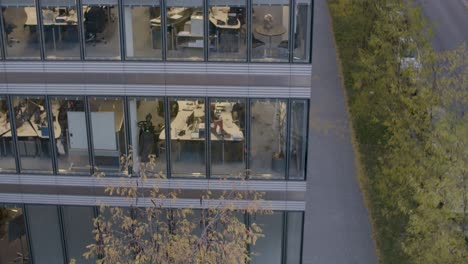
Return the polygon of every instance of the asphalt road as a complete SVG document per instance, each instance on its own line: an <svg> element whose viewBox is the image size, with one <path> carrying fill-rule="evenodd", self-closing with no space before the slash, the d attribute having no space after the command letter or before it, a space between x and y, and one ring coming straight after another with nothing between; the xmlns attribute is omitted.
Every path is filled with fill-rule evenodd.
<svg viewBox="0 0 468 264"><path fill-rule="evenodd" d="M416 2L422 5L423 14L424 14L434 29L433 46L436 51L441 51L453 49L463 43L468 44L468 0L417 0Z"/></svg>

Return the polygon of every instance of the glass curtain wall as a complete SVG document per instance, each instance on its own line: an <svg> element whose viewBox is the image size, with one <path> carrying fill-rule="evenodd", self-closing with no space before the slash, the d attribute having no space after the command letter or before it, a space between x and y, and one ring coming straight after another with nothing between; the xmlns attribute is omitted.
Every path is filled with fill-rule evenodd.
<svg viewBox="0 0 468 264"><path fill-rule="evenodd" d="M28 221L32 252L33 260L34 264L60 264L65 262L63 252L61 232L59 220L58 209L56 206L42 205L26 205L26 209L28 214Z"/></svg>
<svg viewBox="0 0 468 264"><path fill-rule="evenodd" d="M89 101L90 113L91 119L92 137L95 171L98 172L102 172L109 176L110 175L125 173L127 168L121 164L120 159L127 154L124 107L123 98L117 97L92 97Z"/></svg>
<svg viewBox="0 0 468 264"><path fill-rule="evenodd" d="M302 245L303 223L303 212L286 212L287 216L287 228L286 232L287 236L286 253L286 264L301 264L302 254Z"/></svg>
<svg viewBox="0 0 468 264"><path fill-rule="evenodd" d="M289 0L252 0L252 39L251 43L252 47L252 61L259 62L289 62L289 23L290 19Z"/></svg>
<svg viewBox="0 0 468 264"><path fill-rule="evenodd" d="M246 0L209 0L209 15L208 19L209 27L208 41L209 45L208 51L210 61L246 61L247 57L246 51L247 25Z"/></svg>
<svg viewBox="0 0 468 264"><path fill-rule="evenodd" d="M82 7L84 15L83 24L85 43L85 59L98 60L121 60L120 43L119 14L118 0L82 0Z"/></svg>
<svg viewBox="0 0 468 264"><path fill-rule="evenodd" d="M161 60L162 56L162 38L161 15L161 8L159 0L124 0L123 3L124 28L126 45L126 59L135 60L141 59L146 60Z"/></svg>
<svg viewBox="0 0 468 264"><path fill-rule="evenodd" d="M251 216L251 222L253 222L260 226L265 237L257 240L256 244L251 246L251 264L282 264L282 253L283 231L283 212L273 212L272 214L268 214L262 215Z"/></svg>
<svg viewBox="0 0 468 264"><path fill-rule="evenodd" d="M54 126L60 126L61 135L56 135L55 144L57 156L57 165L59 174L80 174L89 175L90 171L87 128L85 113L85 105L84 98L79 96L74 97L52 97L50 103L52 110L54 113Z"/></svg>
<svg viewBox="0 0 468 264"><path fill-rule="evenodd" d="M40 59L40 34L38 24L35 1L33 0L2 0L0 2L3 19L3 37L5 45L6 55L6 59Z"/></svg>
<svg viewBox="0 0 468 264"><path fill-rule="evenodd" d="M16 172L16 167L15 160L14 141L12 135L10 114L8 106L7 98L3 96L0 96L0 172Z"/></svg>
<svg viewBox="0 0 468 264"><path fill-rule="evenodd" d="M61 136L61 128L56 124L49 126L47 117L48 113L46 107L45 97L37 96L22 97L18 96L13 98L14 116L16 124L16 131L18 142L18 155L20 159L21 171L25 172L44 173L52 173L52 153L50 141L50 129L54 129L55 138ZM54 109L53 115L55 120L58 115L57 109Z"/></svg>
<svg viewBox="0 0 468 264"><path fill-rule="evenodd" d="M24 215L22 206L12 205L0 204L0 263L31 263Z"/></svg>
<svg viewBox="0 0 468 264"><path fill-rule="evenodd" d="M252 178L271 179L284 179L286 170L286 143L287 109L287 101L282 99L251 99L251 113L250 120L251 124L250 139L251 144L250 151L250 172Z"/></svg>
<svg viewBox="0 0 468 264"><path fill-rule="evenodd" d="M205 140L206 136L205 119L205 102L203 98L171 98L169 107L170 121L171 167L172 177L205 177L206 173L205 160Z"/></svg>
<svg viewBox="0 0 468 264"><path fill-rule="evenodd" d="M166 0L166 21L167 33L166 42L167 52L166 54L167 60L192 61L200 61L204 60L204 29L203 0Z"/></svg>
<svg viewBox="0 0 468 264"><path fill-rule="evenodd" d="M50 60L57 59L80 59L80 52L79 23L76 0L41 0L42 16L42 21L45 50L45 57Z"/></svg>
<svg viewBox="0 0 468 264"><path fill-rule="evenodd" d="M147 172L152 173L159 173L166 176L166 155L165 132L165 104L163 98L131 98L128 102L131 133L132 158L133 162L133 171L138 173L142 169Z"/></svg>
<svg viewBox="0 0 468 264"><path fill-rule="evenodd" d="M246 99L235 99L215 98L210 100L210 129L211 167L211 177L238 177L245 174L246 165L245 164L245 137Z"/></svg>
<svg viewBox="0 0 468 264"><path fill-rule="evenodd" d="M308 121L308 113L309 109L307 100L299 100L293 99L291 102L291 129L289 137L290 137L290 150L289 173L289 179L298 180L304 180L305 178L306 163L308 138L308 131L307 127Z"/></svg>
<svg viewBox="0 0 468 264"><path fill-rule="evenodd" d="M88 251L86 246L95 243L92 232L94 228L93 224L94 212L94 207L76 206L63 206L62 209L63 225L65 241L68 258L67 263L70 263L71 259L75 259L76 263L85 264L90 264L95 263L95 259L86 259L82 254Z"/></svg>
<svg viewBox="0 0 468 264"><path fill-rule="evenodd" d="M311 0L294 0L294 8L293 41L293 62L302 62L304 63L309 62L310 58L311 47L312 21L312 15Z"/></svg>

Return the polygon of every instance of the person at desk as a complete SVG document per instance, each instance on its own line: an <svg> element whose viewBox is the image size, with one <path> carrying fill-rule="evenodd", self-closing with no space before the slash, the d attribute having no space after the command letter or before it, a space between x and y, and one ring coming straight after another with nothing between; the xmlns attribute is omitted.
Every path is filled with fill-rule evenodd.
<svg viewBox="0 0 468 264"><path fill-rule="evenodd" d="M97 34L103 31L105 26L106 20L106 13L102 7L95 6L91 6L87 11L84 16L85 22L84 21L85 29L85 38L86 42L95 42L97 38Z"/></svg>
<svg viewBox="0 0 468 264"><path fill-rule="evenodd" d="M152 122L152 114L147 114L144 121L137 122L140 129L139 140L138 153L141 162L148 162L150 156L153 152L155 145L156 140L155 133L155 128ZM158 151L156 151L156 157L158 157Z"/></svg>

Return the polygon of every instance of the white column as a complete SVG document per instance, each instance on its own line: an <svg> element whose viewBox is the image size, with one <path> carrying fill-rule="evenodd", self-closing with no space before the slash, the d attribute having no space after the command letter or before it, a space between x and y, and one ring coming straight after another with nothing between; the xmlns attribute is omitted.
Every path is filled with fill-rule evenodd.
<svg viewBox="0 0 468 264"><path fill-rule="evenodd" d="M131 136L132 140L131 144L133 149L132 160L133 158L133 169L135 172L139 172L140 168L140 161L138 156L139 148L139 144L138 137L139 133L137 123L138 123L137 114L137 106L135 98L134 100L129 100L129 112L130 120Z"/></svg>
<svg viewBox="0 0 468 264"><path fill-rule="evenodd" d="M127 6L125 7L124 8L124 17L125 25L124 23L125 31L125 37L126 43L125 41L126 47L126 55L129 57L133 57L134 55L133 30L132 9L131 7Z"/></svg>

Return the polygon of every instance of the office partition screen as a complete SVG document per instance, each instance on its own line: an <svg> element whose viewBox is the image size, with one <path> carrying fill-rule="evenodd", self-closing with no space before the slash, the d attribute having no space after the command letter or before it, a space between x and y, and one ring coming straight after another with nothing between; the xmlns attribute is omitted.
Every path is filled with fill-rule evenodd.
<svg viewBox="0 0 468 264"><path fill-rule="evenodd" d="M45 97L39 96L18 96L13 98L13 102L16 130L18 154L20 161L22 172L45 173L52 173L52 151L50 141L51 130L53 130L55 137L60 136L61 132L60 126L54 125L49 125L48 120L48 112L46 104ZM58 117L58 110L54 110L53 116Z"/></svg>
<svg viewBox="0 0 468 264"><path fill-rule="evenodd" d="M209 44L208 51L209 61L247 61L247 19L246 0L208 0L209 6L208 23L209 23L208 46Z"/></svg>
<svg viewBox="0 0 468 264"><path fill-rule="evenodd" d="M16 172L15 157L14 141L11 128L11 117L8 103L6 97L0 95L0 172Z"/></svg>
<svg viewBox="0 0 468 264"><path fill-rule="evenodd" d="M259 62L289 62L289 35L290 15L289 0L252 0L252 23L251 27L252 33L251 43L252 49L252 61Z"/></svg>
<svg viewBox="0 0 468 264"><path fill-rule="evenodd" d="M0 233L0 263L29 263L30 258L29 245L26 229L24 215L22 206L9 204L0 204L0 222L3 230Z"/></svg>
<svg viewBox="0 0 468 264"><path fill-rule="evenodd" d="M205 33L204 19L203 0L166 0L166 29L167 33L166 44L166 54L167 60L184 61L204 61L204 31Z"/></svg>
<svg viewBox="0 0 468 264"><path fill-rule="evenodd" d="M171 169L172 177L206 177L206 172L205 141L206 135L209 131L205 125L205 100L202 98L171 98L169 107L170 121Z"/></svg>
<svg viewBox="0 0 468 264"><path fill-rule="evenodd" d="M163 98L141 97L143 98L130 98L128 101L129 116L131 133L132 159L133 163L133 171L137 173L141 171L145 172L146 176L151 177L166 176L166 150L165 131L166 127L165 120L165 104Z"/></svg>
<svg viewBox="0 0 468 264"><path fill-rule="evenodd" d="M54 117L54 126L59 126L61 133L55 137L56 154L57 154L56 160L59 174L63 174L68 175L73 174L90 175L90 168L89 145L87 131L87 125L85 113L85 103L83 97L76 96L74 97L51 97L50 104L53 112L55 112Z"/></svg>
<svg viewBox="0 0 468 264"><path fill-rule="evenodd" d="M93 60L121 60L120 42L119 9L118 0L82 0L82 7L84 15L83 24L83 28L85 40L85 58Z"/></svg>
<svg viewBox="0 0 468 264"><path fill-rule="evenodd" d="M240 99L214 98L210 100L210 124L209 128L210 134L211 164L211 173L212 177L233 177L238 178L245 174L246 165L245 158L246 139L245 135L246 113L246 99Z"/></svg>
<svg viewBox="0 0 468 264"><path fill-rule="evenodd" d="M288 120L287 107L287 101L280 99L251 99L251 106L250 127L251 125L250 138L251 143L250 150L250 171L252 178L269 179L284 179L286 172L286 129Z"/></svg>
<svg viewBox="0 0 468 264"><path fill-rule="evenodd" d="M126 157L127 152L125 118L124 109L123 98L117 97L92 97L89 101L92 135L92 139L95 171L100 173L102 172L109 176L128 172L126 166L129 164L122 164L121 159Z"/></svg>
<svg viewBox="0 0 468 264"><path fill-rule="evenodd" d="M35 2L34 0L4 0L0 2L2 11L3 21L3 37L5 45L6 57L8 59L40 59L40 29L38 25L37 12Z"/></svg>
<svg viewBox="0 0 468 264"><path fill-rule="evenodd" d="M56 0L42 0L41 2L43 35L44 39L45 58L50 60L63 59L72 59L76 60L80 59L80 32L79 28L80 24L79 13L77 9L77 5L76 0L66 0L62 1Z"/></svg>
<svg viewBox="0 0 468 264"><path fill-rule="evenodd" d="M162 60L162 41L163 37L161 15L161 6L159 0L123 0L123 14L125 38L125 50L126 58L130 60L144 59L151 60Z"/></svg>

